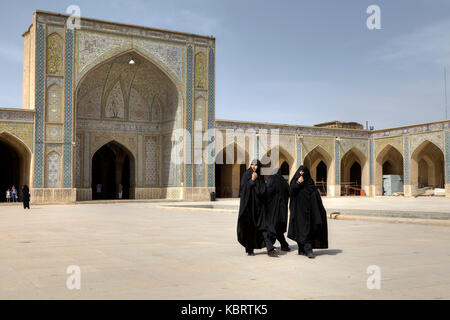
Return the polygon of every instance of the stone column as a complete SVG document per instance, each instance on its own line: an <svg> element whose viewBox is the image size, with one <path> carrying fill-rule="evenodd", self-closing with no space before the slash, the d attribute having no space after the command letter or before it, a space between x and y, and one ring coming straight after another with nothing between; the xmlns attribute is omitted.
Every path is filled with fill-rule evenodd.
<svg viewBox="0 0 450 320"><path fill-rule="evenodd" d="M328 191L327 195L337 197L341 196L340 174L341 176L340 159L340 144L339 140L335 139L335 144L334 165L334 169L335 173L334 178L334 184L329 184L331 185L327 186Z"/></svg>

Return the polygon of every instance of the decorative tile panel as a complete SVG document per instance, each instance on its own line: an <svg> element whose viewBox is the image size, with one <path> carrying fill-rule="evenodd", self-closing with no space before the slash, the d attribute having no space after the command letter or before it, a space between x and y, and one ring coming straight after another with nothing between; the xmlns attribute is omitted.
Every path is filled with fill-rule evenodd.
<svg viewBox="0 0 450 320"><path fill-rule="evenodd" d="M308 136L303 138L303 142L302 147L303 147L302 154L305 157L313 150L318 146L319 146L325 150L330 156L332 159L334 156L334 139L330 137L312 137Z"/></svg>
<svg viewBox="0 0 450 320"><path fill-rule="evenodd" d="M340 153L340 144L338 140L335 140L335 159L334 157L335 165L335 184L338 185L340 184L340 174L341 176L340 169L341 156Z"/></svg>
<svg viewBox="0 0 450 320"><path fill-rule="evenodd" d="M0 107L0 121L12 121L29 122L33 122L34 120L34 112L23 110L17 109L19 110L2 110Z"/></svg>
<svg viewBox="0 0 450 320"><path fill-rule="evenodd" d="M200 52L196 54L195 59L195 88L206 89L207 78L206 67L206 57L204 53Z"/></svg>
<svg viewBox="0 0 450 320"><path fill-rule="evenodd" d="M62 88L57 84L53 84L47 87L47 98L46 117L46 121L49 122L58 123L62 122L62 118L61 111L63 105L62 100Z"/></svg>
<svg viewBox="0 0 450 320"><path fill-rule="evenodd" d="M65 45L65 95L64 134L64 140L65 144L64 151L64 188L72 188L72 112L73 108L72 101L72 89L73 81L72 83L73 73L73 32L70 28L66 30Z"/></svg>
<svg viewBox="0 0 450 320"><path fill-rule="evenodd" d="M98 33L87 31L77 33L78 56L77 63L77 79L79 79L93 66L105 59L124 50L135 48L142 53L150 57L161 65L182 84L184 79L183 59L185 55L185 49L183 46L170 44L162 42L139 38L134 38L117 35Z"/></svg>
<svg viewBox="0 0 450 320"><path fill-rule="evenodd" d="M193 100L193 49L190 44L187 49L187 76L186 99L186 130L188 134L192 137L192 122L193 106L192 108ZM192 139L187 139L190 141L186 141L186 147L185 145L186 153L186 157L190 158L185 160L190 163L185 163L186 177L186 187L192 187Z"/></svg>
<svg viewBox="0 0 450 320"><path fill-rule="evenodd" d="M445 161L446 179L446 184L450 184L450 131L446 131L445 134Z"/></svg>
<svg viewBox="0 0 450 320"><path fill-rule="evenodd" d="M33 148L33 123L8 122L4 122L0 121L0 134L5 132L14 136L28 147L32 152Z"/></svg>
<svg viewBox="0 0 450 320"><path fill-rule="evenodd" d="M409 166L410 162L409 145L408 136L405 136L403 145L404 147L404 153L403 151L404 157L403 156L404 164L404 184L408 185L410 182L410 173Z"/></svg>
<svg viewBox="0 0 450 320"><path fill-rule="evenodd" d="M154 186L158 185L159 181L158 175L159 173L158 166L159 168L159 145L158 141L159 139L156 135L151 137L146 137L145 140L145 184L148 186Z"/></svg>
<svg viewBox="0 0 450 320"><path fill-rule="evenodd" d="M399 136L400 137L383 138L375 139L374 144L375 142L375 158L377 158L380 152L382 152L387 145L391 145L395 148L403 155L403 137Z"/></svg>
<svg viewBox="0 0 450 320"><path fill-rule="evenodd" d="M46 128L46 140L51 141L61 141L62 143L63 133L63 129L61 125L47 125Z"/></svg>
<svg viewBox="0 0 450 320"><path fill-rule="evenodd" d="M47 38L47 74L57 74L61 73L62 69L62 38L57 32L50 34Z"/></svg>
<svg viewBox="0 0 450 320"><path fill-rule="evenodd" d="M301 139L297 139L297 164L296 168L298 169L302 163L303 158L302 157L302 143Z"/></svg>
<svg viewBox="0 0 450 320"><path fill-rule="evenodd" d="M60 178L61 174L60 170L61 166L61 156L57 152L51 151L53 152L48 153L46 159L47 159L46 164L46 187L51 188L59 188L60 186Z"/></svg>
<svg viewBox="0 0 450 320"><path fill-rule="evenodd" d="M41 24L37 24L36 45L36 74L35 97L35 152L34 157L35 161L34 168L34 177L33 188L43 188L43 144L44 116L45 90L44 92L45 84L45 27Z"/></svg>
<svg viewBox="0 0 450 320"><path fill-rule="evenodd" d="M417 147L425 141L427 140L431 142L437 146L440 150L444 152L444 132L442 131L440 132L434 132L430 133L420 134L411 135L410 138L410 146L411 155L415 151Z"/></svg>
<svg viewBox="0 0 450 320"><path fill-rule="evenodd" d="M340 143L341 151L341 159L350 149L355 148L362 152L363 154L366 158L367 160L368 154L368 140L352 139L341 139L339 145Z"/></svg>
<svg viewBox="0 0 450 320"><path fill-rule="evenodd" d="M214 134L215 112L215 56L213 48L209 49L208 68L208 90L208 127L209 131L208 136L208 187L212 187L215 185L214 174L215 167L213 162L214 156Z"/></svg>
<svg viewBox="0 0 450 320"><path fill-rule="evenodd" d="M375 163L374 162L374 143L373 139L370 139L370 185L373 185L374 183L374 167Z"/></svg>

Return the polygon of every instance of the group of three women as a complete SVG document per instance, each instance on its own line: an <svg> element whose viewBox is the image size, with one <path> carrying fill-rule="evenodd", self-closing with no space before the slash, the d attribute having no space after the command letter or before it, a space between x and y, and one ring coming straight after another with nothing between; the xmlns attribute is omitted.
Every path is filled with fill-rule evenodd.
<svg viewBox="0 0 450 320"><path fill-rule="evenodd" d="M302 165L297 170L289 184L281 174L280 169L276 169L268 178L267 184L261 174L261 161L253 160L250 167L243 175L241 182L241 190L237 232L238 240L241 245L245 247L246 253L250 256L254 256L254 249L260 249L266 247L268 255L274 257L279 255L274 245L277 239L280 243L282 251L291 251L289 246L283 234L288 230L288 238L297 242L298 248L298 254L305 255L310 258L314 258L313 249L323 249L328 248L328 241L326 212L319 193L307 167ZM288 229L288 206L290 212Z"/></svg>

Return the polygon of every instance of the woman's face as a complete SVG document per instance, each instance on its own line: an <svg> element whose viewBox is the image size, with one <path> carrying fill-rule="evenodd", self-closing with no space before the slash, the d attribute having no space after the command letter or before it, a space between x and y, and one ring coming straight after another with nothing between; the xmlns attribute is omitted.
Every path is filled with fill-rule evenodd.
<svg viewBox="0 0 450 320"><path fill-rule="evenodd" d="M304 171L302 170L300 170L299 173L302 177L304 173Z"/></svg>
<svg viewBox="0 0 450 320"><path fill-rule="evenodd" d="M257 164L251 164L251 167L254 172L257 170L258 166Z"/></svg>

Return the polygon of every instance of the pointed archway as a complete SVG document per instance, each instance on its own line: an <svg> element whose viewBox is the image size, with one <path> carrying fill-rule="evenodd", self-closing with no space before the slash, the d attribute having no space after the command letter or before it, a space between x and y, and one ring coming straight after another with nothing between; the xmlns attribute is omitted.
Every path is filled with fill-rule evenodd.
<svg viewBox="0 0 450 320"><path fill-rule="evenodd" d="M419 145L414 151L411 156L411 184L416 187L420 188L424 187L441 188L445 188L445 177L444 154L440 148L430 141L426 140Z"/></svg>
<svg viewBox="0 0 450 320"><path fill-rule="evenodd" d="M294 159L286 149L279 145L278 145L270 149L261 159L263 169L262 173L266 181L273 170L269 169L271 168L273 169L277 168L281 169L281 173L285 179L289 180L294 174L296 169L294 163Z"/></svg>
<svg viewBox="0 0 450 320"><path fill-rule="evenodd" d="M115 141L111 141L100 148L96 151L92 159L92 194L93 199L134 199L134 157L125 147Z"/></svg>
<svg viewBox="0 0 450 320"><path fill-rule="evenodd" d="M341 195L363 195L367 194L369 186L369 166L367 162L367 157L357 148L353 147L345 153L341 160Z"/></svg>
<svg viewBox="0 0 450 320"><path fill-rule="evenodd" d="M327 195L327 186L330 182L332 178L332 170L330 170L333 162L332 158L327 151L320 146L317 146L309 152L305 157L303 163L310 169L311 175L322 195Z"/></svg>
<svg viewBox="0 0 450 320"><path fill-rule="evenodd" d="M240 196L240 181L243 174L247 168L247 164L250 162L248 153L240 148L236 142L227 146L218 152L215 161L215 180L216 196L219 198L234 198Z"/></svg>
<svg viewBox="0 0 450 320"><path fill-rule="evenodd" d="M15 186L20 199L20 191L24 185L29 185L30 163L31 157L31 153L27 146L20 140L10 133L2 132L0 135L0 168L3 168L0 171L0 201L6 201L6 190Z"/></svg>
<svg viewBox="0 0 450 320"><path fill-rule="evenodd" d="M398 149L389 144L388 143L378 155L376 159L375 166L375 177L376 195L389 195L393 192L403 192L403 156ZM392 182L386 177L383 181L383 176L395 176L397 177L395 185L401 190L396 189L388 192L387 188L383 185L386 184L391 185L391 190L392 188Z"/></svg>

